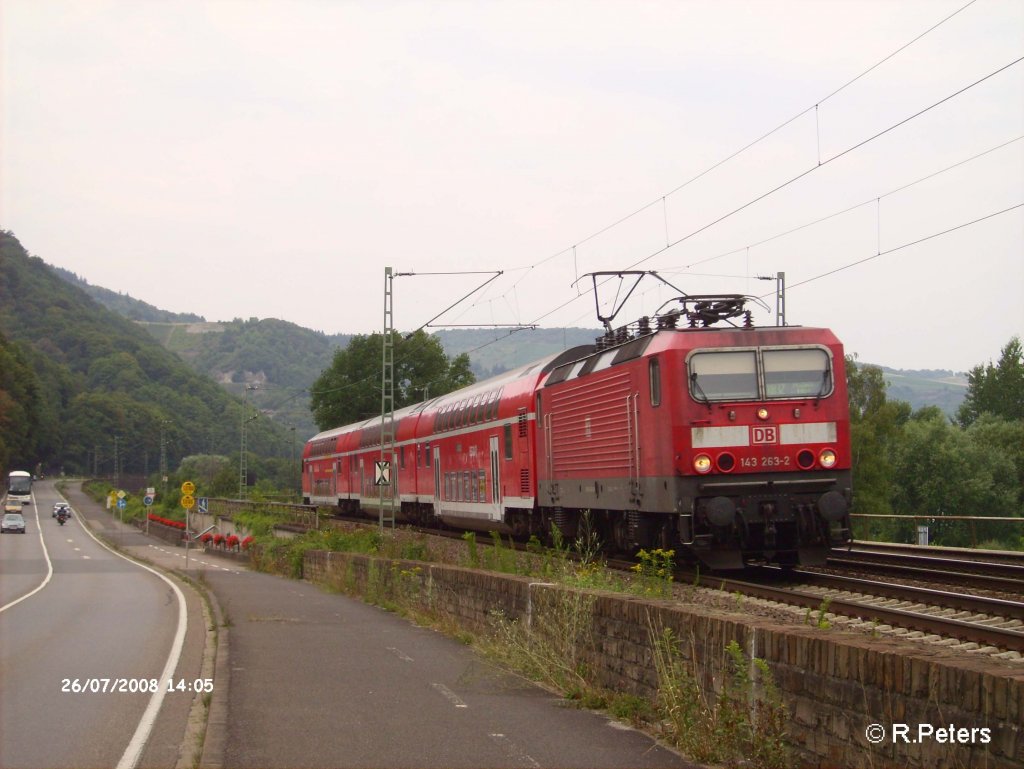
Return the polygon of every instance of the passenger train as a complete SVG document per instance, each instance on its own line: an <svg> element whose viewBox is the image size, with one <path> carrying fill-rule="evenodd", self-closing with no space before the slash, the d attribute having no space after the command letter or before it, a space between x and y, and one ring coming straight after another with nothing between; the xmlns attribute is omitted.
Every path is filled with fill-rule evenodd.
<svg viewBox="0 0 1024 769"><path fill-rule="evenodd" d="M717 571L773 562L786 566L823 563L830 548L850 542L851 467L849 414L842 343L828 329L791 326L754 327L740 296L681 297L673 310L606 333L594 344L570 349L474 385L395 411L391 486L375 486L374 464L381 458L382 417L321 432L306 443L302 457L304 501L376 517L381 492L393 494L397 520L543 538L556 526L568 541L579 535L585 516L611 552L663 548Z"/></svg>

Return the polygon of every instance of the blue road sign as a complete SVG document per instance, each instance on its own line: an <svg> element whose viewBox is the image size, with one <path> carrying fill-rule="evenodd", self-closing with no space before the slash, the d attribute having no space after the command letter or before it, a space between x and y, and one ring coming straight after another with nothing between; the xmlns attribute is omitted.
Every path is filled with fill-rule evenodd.
<svg viewBox="0 0 1024 769"><path fill-rule="evenodd" d="M204 497L198 497L197 502L198 511L204 514L208 512L208 498Z"/></svg>
<svg viewBox="0 0 1024 769"><path fill-rule="evenodd" d="M127 505L126 500L122 498L117 500L117 507L120 509L125 509Z"/></svg>

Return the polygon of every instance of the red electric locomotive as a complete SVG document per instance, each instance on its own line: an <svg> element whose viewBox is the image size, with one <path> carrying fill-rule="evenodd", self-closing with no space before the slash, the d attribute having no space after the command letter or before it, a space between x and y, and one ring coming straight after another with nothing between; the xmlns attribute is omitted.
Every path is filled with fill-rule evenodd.
<svg viewBox="0 0 1024 769"><path fill-rule="evenodd" d="M842 346L829 330L799 327L753 327L739 297L683 297L679 308L608 333L597 341L397 412L394 465L397 469L398 518L423 523L438 521L465 529L546 536L555 524L568 540L577 536L585 520L613 551L661 547L719 570L769 562L785 565L823 563L829 548L848 543L851 490L848 407ZM380 493L373 485L373 462L380 458L380 418L318 434L306 444L302 485L307 501L374 513ZM714 329L713 322L741 317L742 323Z"/></svg>

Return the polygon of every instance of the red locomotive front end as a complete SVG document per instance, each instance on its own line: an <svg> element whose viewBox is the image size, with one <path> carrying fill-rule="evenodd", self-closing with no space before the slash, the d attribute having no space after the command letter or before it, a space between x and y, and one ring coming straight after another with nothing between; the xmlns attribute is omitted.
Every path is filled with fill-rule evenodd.
<svg viewBox="0 0 1024 769"><path fill-rule="evenodd" d="M716 568L736 568L762 561L787 565L823 562L830 547L847 543L850 537L848 513L851 497L850 437L843 348L831 332L824 329L785 327L717 332L684 353L683 399L673 433L677 471L682 480L680 536L701 560Z"/></svg>
<svg viewBox="0 0 1024 769"><path fill-rule="evenodd" d="M788 326L756 328L748 322L729 328L710 328L695 322L676 328L685 313L674 313L611 332L594 353L554 369L540 389L538 400L538 502L565 537L576 537L581 525L591 526L617 551L661 547L716 569L734 569L767 562L786 565L823 563L830 548L850 541L851 482L848 405L842 345L829 330Z"/></svg>

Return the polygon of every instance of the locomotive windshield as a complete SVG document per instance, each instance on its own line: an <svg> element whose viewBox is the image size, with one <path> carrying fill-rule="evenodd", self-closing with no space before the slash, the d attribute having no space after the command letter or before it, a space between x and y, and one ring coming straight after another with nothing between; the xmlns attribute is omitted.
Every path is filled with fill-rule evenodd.
<svg viewBox="0 0 1024 769"><path fill-rule="evenodd" d="M758 392L755 350L747 351L726 351L702 352L694 354L689 362L691 388L696 398L703 401L722 400L738 400L757 399Z"/></svg>
<svg viewBox="0 0 1024 769"><path fill-rule="evenodd" d="M830 358L826 350L819 348L771 348L767 349L732 351L699 351L692 354L688 361L690 389L694 398L701 402L717 401L823 397L832 391L833 383Z"/></svg>
<svg viewBox="0 0 1024 769"><path fill-rule="evenodd" d="M828 355L820 347L806 349L767 349L762 351L764 370L765 394L767 398L820 397L831 391L831 372Z"/></svg>

